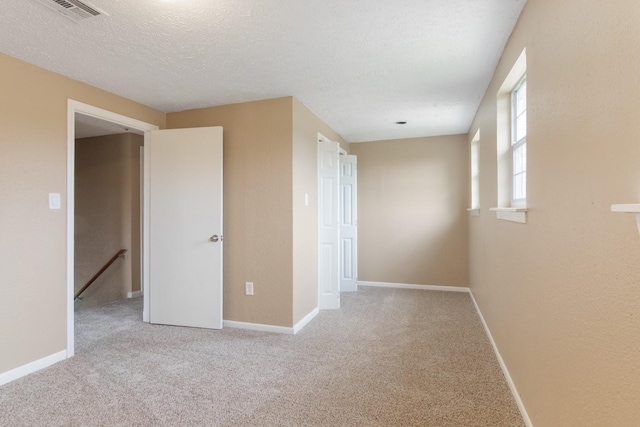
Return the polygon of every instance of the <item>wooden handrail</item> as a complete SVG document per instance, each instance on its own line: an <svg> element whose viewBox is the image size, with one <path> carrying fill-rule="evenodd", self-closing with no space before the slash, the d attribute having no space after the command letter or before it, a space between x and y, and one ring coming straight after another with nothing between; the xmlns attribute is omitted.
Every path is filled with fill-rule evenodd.
<svg viewBox="0 0 640 427"><path fill-rule="evenodd" d="M75 294L74 301L77 300L80 295L105 271L118 259L116 258L122 257L128 251L125 249L121 249L85 284L79 291Z"/></svg>

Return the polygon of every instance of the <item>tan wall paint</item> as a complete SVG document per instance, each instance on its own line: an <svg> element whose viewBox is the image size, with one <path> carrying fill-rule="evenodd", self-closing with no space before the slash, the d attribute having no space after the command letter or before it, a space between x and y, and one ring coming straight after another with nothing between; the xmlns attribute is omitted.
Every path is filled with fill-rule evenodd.
<svg viewBox="0 0 640 427"><path fill-rule="evenodd" d="M318 208L317 200L318 194L318 173L317 169L318 141L318 132L334 141L340 142L341 146L348 151L350 146L343 139L316 116L303 104L293 98L293 193L292 197L293 215L293 325L299 321L317 307L318 297ZM304 205L305 194L309 194L309 206Z"/></svg>
<svg viewBox="0 0 640 427"><path fill-rule="evenodd" d="M129 159L130 177L130 204L131 208L130 212L131 234L131 250L126 254L126 258L130 259L131 267L131 292L142 291L141 274L142 261L141 256L141 212L142 202L141 175L143 172L141 163L141 156L140 149L144 144L144 137L140 135L130 134L129 152L127 158Z"/></svg>
<svg viewBox="0 0 640 427"><path fill-rule="evenodd" d="M466 211L469 201L469 153L466 135L451 136L370 142L351 145L351 153L358 156L358 244L359 280L367 281L468 287L468 256Z"/></svg>
<svg viewBox="0 0 640 427"><path fill-rule="evenodd" d="M167 114L167 128L218 126L224 127L224 292L224 319L237 321L291 327L293 318L292 273L292 155L292 99L288 97L269 100L221 106ZM245 296L245 281L254 281L254 296Z"/></svg>
<svg viewBox="0 0 640 427"><path fill-rule="evenodd" d="M75 208L75 290L77 291L116 253L121 249L128 249L124 259L119 259L89 288L83 294L83 300L76 301L76 308L95 306L126 297L128 292L140 289L140 172L140 148L143 144L143 136L134 134L122 134L92 138L76 139Z"/></svg>
<svg viewBox="0 0 640 427"><path fill-rule="evenodd" d="M70 98L163 127L165 119L164 113L0 54L0 91L2 98L0 105L0 198L2 202L0 225L0 254L2 277L0 289L0 325L0 348L11 350L0 352L0 372L4 372L66 349L66 211L67 99ZM49 192L62 193L63 210L49 210L47 199Z"/></svg>
<svg viewBox="0 0 640 427"><path fill-rule="evenodd" d="M632 215L610 213L611 204L640 202L640 98L636 90L640 85L640 3L636 1L529 0L511 37L469 134L481 129L480 158L480 217L470 217L470 285L535 426L637 426L640 421L640 332L640 240ZM528 221L526 225L500 221L487 208L496 205L496 93L519 54L527 47L528 104Z"/></svg>

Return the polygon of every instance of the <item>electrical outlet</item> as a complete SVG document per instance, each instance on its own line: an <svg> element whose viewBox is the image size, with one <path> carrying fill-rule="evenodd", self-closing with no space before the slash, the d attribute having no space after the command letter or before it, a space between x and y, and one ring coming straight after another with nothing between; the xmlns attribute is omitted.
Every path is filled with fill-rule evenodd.
<svg viewBox="0 0 640 427"><path fill-rule="evenodd" d="M254 286L253 282L246 282L245 285L245 294L249 296L254 295Z"/></svg>

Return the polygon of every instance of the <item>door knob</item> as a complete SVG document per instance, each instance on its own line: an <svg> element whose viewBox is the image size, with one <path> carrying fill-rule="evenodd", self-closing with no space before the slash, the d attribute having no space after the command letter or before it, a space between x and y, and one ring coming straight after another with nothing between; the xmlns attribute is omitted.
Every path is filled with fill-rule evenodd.
<svg viewBox="0 0 640 427"><path fill-rule="evenodd" d="M214 242L222 241L223 240L223 236L219 236L215 234L209 238L209 241Z"/></svg>

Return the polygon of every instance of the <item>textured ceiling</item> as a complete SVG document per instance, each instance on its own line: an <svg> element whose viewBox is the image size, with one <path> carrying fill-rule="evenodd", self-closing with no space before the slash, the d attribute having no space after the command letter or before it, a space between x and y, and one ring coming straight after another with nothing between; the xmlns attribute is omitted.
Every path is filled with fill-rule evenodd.
<svg viewBox="0 0 640 427"><path fill-rule="evenodd" d="M0 51L9 55L166 112L285 96L295 96L349 142L466 133L497 64L505 44L526 0L91 0L87 1L110 15L75 23L33 0L0 0ZM395 121L408 121L406 125L395 125Z"/></svg>

